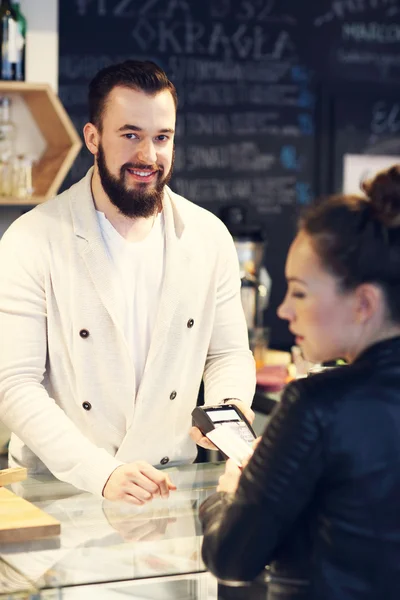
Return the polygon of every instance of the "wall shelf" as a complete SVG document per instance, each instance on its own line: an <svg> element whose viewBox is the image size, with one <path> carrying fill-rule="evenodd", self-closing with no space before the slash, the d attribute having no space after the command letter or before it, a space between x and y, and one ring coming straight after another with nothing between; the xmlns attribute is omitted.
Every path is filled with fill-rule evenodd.
<svg viewBox="0 0 400 600"><path fill-rule="evenodd" d="M44 141L44 149L33 165L32 175L34 191L34 196L26 198L0 197L0 205L36 205L56 195L58 190L72 165L82 145L81 140L72 122L58 97L48 84L0 81L0 95L7 95L12 98L19 97L28 110ZM12 117L18 129L18 118L13 113Z"/></svg>

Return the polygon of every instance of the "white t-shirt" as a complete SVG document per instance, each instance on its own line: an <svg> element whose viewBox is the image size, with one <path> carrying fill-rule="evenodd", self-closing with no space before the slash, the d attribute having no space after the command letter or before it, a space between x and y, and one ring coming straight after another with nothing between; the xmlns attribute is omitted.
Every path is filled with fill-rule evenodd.
<svg viewBox="0 0 400 600"><path fill-rule="evenodd" d="M151 338L155 323L164 275L165 265L165 237L163 212L159 213L155 220L152 228L146 237L138 242L129 242L120 235L102 212L96 211L104 240L109 254L115 266L115 281L109 283L116 286L116 296L118 304L117 311L120 316L120 324L124 331L129 348L131 352L135 375L135 388L137 393L143 374L150 346Z"/></svg>

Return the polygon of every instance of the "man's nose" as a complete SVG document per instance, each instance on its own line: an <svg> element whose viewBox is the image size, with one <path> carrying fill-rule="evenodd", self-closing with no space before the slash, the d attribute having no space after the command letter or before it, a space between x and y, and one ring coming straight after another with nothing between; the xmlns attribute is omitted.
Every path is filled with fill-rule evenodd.
<svg viewBox="0 0 400 600"><path fill-rule="evenodd" d="M139 146L137 154L137 158L144 164L149 165L154 165L157 161L157 154L155 150L154 144L152 140L142 140Z"/></svg>

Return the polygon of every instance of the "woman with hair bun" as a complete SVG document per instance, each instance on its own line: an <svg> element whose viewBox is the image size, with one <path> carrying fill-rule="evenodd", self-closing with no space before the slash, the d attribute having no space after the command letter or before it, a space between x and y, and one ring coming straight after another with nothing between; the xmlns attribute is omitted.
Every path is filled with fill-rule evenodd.
<svg viewBox="0 0 400 600"><path fill-rule="evenodd" d="M270 565L268 599L347 600L398 600L400 596L400 166L394 166L363 185L364 196L339 195L330 197L310 207L300 220L298 232L289 250L286 265L287 292L277 314L287 321L305 358L316 363L345 358L349 364L289 384L249 462L242 470L229 460L216 492L203 503L199 512L204 531L203 558L209 569L222 580L251 581Z"/></svg>

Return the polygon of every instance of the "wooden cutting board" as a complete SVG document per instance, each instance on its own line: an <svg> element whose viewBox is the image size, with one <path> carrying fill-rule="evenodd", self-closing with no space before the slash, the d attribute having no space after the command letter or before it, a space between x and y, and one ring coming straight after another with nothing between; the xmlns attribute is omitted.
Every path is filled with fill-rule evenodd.
<svg viewBox="0 0 400 600"><path fill-rule="evenodd" d="M60 534L60 522L55 519L31 503L8 490L0 486L0 543L13 543L51 537L56 536ZM0 485L6 485L13 482L22 480L26 478L26 469L7 469L0 472Z"/></svg>
<svg viewBox="0 0 400 600"><path fill-rule="evenodd" d="M27 468L16 467L18 468L11 468L0 470L0 486L10 485L12 483L18 482L27 479Z"/></svg>

